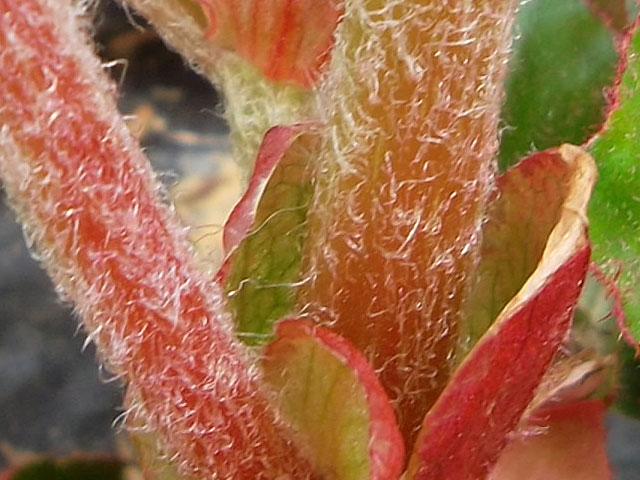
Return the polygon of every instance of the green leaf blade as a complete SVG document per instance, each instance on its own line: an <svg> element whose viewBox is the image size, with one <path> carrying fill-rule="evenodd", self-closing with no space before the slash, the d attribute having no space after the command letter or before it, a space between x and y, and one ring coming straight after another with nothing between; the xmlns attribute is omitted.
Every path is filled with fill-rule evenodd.
<svg viewBox="0 0 640 480"><path fill-rule="evenodd" d="M506 102L503 109L503 121L505 125L499 161L501 169L505 169L533 150L541 150L565 143L582 144L604 120L605 98L603 90L611 84L615 75L618 58L614 43L614 34L579 0L534 0L521 7L518 19L519 35L515 42L510 74L506 86Z"/></svg>
<svg viewBox="0 0 640 480"><path fill-rule="evenodd" d="M365 358L349 341L325 328L302 319L287 319L279 322L276 328L276 339L265 347L262 365L265 381L277 392L276 401L284 417L293 427L307 446L312 462L326 478L341 480L398 480L404 464L404 445L391 404L372 367Z"/></svg>
<svg viewBox="0 0 640 480"><path fill-rule="evenodd" d="M640 340L640 155L640 58L640 35L637 29L629 40L627 64L620 81L615 106L605 126L588 148L598 163L599 177L589 210L589 216L591 224L590 233L594 248L594 260L608 267L609 272L621 269L620 282L629 331L636 340Z"/></svg>
<svg viewBox="0 0 640 480"><path fill-rule="evenodd" d="M227 260L222 278L236 322L238 335L248 344L260 344L269 338L275 321L291 313L295 302L296 284L299 280L302 257L307 235L307 212L312 193L312 186L308 170L308 161L314 157L317 138L315 134L296 127L278 127L268 132L263 143L262 151L266 156L256 164L256 174L262 177L263 187L251 188L245 198L250 207L244 207L240 204L225 227L237 241L228 241L234 247Z"/></svg>

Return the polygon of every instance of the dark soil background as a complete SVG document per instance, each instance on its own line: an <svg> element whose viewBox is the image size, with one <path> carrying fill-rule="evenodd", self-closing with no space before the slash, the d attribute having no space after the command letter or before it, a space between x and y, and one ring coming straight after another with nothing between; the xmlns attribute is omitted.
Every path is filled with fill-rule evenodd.
<svg viewBox="0 0 640 480"><path fill-rule="evenodd" d="M0 441L16 449L63 454L78 451L106 452L116 449L113 424L120 412L121 390L117 382L107 382L107 374L99 371L92 345L82 350L85 337L71 311L57 300L52 284L27 251L19 226L1 196L0 201ZM167 122L167 130L180 130L220 139L227 129L219 116L216 95L208 83L189 70L179 57L168 51L150 30L135 29L122 11L111 3L105 3L97 16L97 41L105 61L128 58L127 67L119 63L111 67L112 74L121 84L121 109L128 114L149 106ZM190 159L206 157L206 148L225 149L224 141L203 142L208 147L185 143L167 137L162 131L152 129L142 140L156 169L179 176L187 170L210 168L215 172L215 164L205 167ZM609 453L618 480L640 480L640 423L613 413L608 415ZM175 176L169 173L162 176L170 183Z"/></svg>

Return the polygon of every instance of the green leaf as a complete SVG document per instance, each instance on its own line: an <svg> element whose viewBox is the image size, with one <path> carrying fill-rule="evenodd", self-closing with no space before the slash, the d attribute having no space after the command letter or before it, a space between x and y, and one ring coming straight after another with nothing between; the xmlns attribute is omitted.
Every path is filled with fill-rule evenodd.
<svg viewBox="0 0 640 480"><path fill-rule="evenodd" d="M620 284L629 331L635 340L640 340L640 161L640 58L640 35L637 30L630 39L628 50L628 59L615 100L615 107L600 134L588 148L598 163L599 177L589 210L589 217L591 224L590 234L594 248L594 259L600 263L606 263L605 270L614 271L621 267Z"/></svg>
<svg viewBox="0 0 640 480"><path fill-rule="evenodd" d="M389 400L373 369L359 351L350 342L325 328L304 320L294 319L279 322L276 331L277 339L265 348L263 366L265 380L277 393L275 399L283 415L297 431L307 447L312 462L326 478L341 480L359 480L363 479L396 480L400 476L404 463L403 441Z"/></svg>
<svg viewBox="0 0 640 480"><path fill-rule="evenodd" d="M76 457L72 458L59 460L47 458L35 461L25 466L17 468L11 472L5 472L6 477L0 475L0 477L7 480L123 480L123 472L125 468L125 464L118 459L105 457L89 457L81 458Z"/></svg>
<svg viewBox="0 0 640 480"><path fill-rule="evenodd" d="M318 136L301 128L291 127L276 127L266 134L248 192L233 211L225 228L225 248L231 248L235 246L223 268L221 276L237 326L238 335L249 344L256 344L270 337L273 322L291 313L295 299L295 284L299 281L302 253L307 235L307 212L312 191L312 187L307 166L310 159L314 158Z"/></svg>
<svg viewBox="0 0 640 480"><path fill-rule="evenodd" d="M612 34L595 14L588 10L581 0L532 0L521 7L518 18L519 35L515 43L510 73L506 86L506 102L503 109L504 130L500 155L500 167L505 169L533 150L540 150L566 143L581 144L594 132L604 119L605 99L603 93L604 88L612 84L618 59Z"/></svg>

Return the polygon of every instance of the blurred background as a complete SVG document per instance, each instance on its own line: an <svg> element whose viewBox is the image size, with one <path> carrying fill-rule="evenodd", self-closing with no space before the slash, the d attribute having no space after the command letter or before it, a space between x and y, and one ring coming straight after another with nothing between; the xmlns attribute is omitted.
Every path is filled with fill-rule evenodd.
<svg viewBox="0 0 640 480"><path fill-rule="evenodd" d="M52 284L28 252L20 229L1 195L0 200L0 468L13 450L66 454L77 451L106 452L115 451L117 444L113 426L120 412L121 390L117 382L109 382L108 373L99 371L92 345L83 348L85 338L71 310L58 301ZM226 140L227 127L220 114L219 99L209 83L186 67L181 58L169 51L143 21L128 14L110 1L105 1L96 9L96 38L99 51L116 82L120 84L120 108L126 115L132 115L131 125L140 138L154 166L169 190L182 206L189 205L191 212L214 205L219 217L205 229L193 233L200 241L211 241L211 257L215 260L219 253L215 250L216 235L227 211L240 193L239 175L229 160L229 146ZM609 451L616 477L621 480L640 480L640 423L611 412L607 419Z"/></svg>

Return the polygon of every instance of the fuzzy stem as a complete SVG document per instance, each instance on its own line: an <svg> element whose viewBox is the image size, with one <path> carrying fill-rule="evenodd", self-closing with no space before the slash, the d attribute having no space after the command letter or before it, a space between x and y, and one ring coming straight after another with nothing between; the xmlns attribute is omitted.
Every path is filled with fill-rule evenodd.
<svg viewBox="0 0 640 480"><path fill-rule="evenodd" d="M455 348L457 326L470 272L476 263L481 225L487 196L493 182L502 86L515 12L514 0L347 0L345 17L339 28L328 80L321 87L321 100L326 107L330 141L325 145L324 158L317 170L318 189L310 212L313 243L308 248L307 271L309 282L300 299L301 307L357 344L375 366L394 404L409 447L421 420L447 381L450 360Z"/></svg>
<svg viewBox="0 0 640 480"><path fill-rule="evenodd" d="M68 0L0 0L0 174L10 202L24 226L25 234L62 295L74 303L90 339L96 343L100 357L111 371L122 378L137 403L130 405L130 425L140 425L157 434L165 453L174 457L185 474L200 478L309 478L310 469L262 391L261 380L248 351L236 341L218 289L196 270L190 249L171 211L162 203L159 186L146 160L115 108L112 84L107 80L82 31L81 11Z"/></svg>

